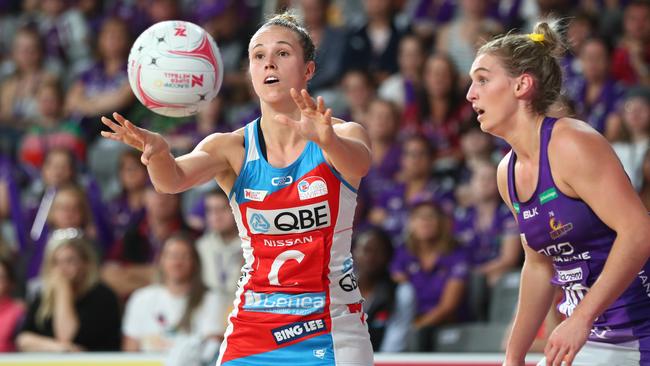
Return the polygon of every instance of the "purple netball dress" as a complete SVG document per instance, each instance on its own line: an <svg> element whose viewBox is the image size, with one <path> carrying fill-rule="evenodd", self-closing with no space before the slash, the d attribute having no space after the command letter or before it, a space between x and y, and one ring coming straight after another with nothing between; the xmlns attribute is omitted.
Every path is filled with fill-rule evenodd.
<svg viewBox="0 0 650 366"><path fill-rule="evenodd" d="M539 253L552 257L555 273L551 283L563 289L564 297L558 307L559 311L569 317L601 273L616 236L615 232L605 225L585 202L564 195L554 184L548 159L547 148L556 119L546 117L543 123L541 131L539 173L537 186L531 198L524 203L518 199L515 187L514 165L517 158L513 150L509 163L508 172L508 192L517 216L519 228L525 244ZM618 299L600 316L595 321L589 337L590 341L617 344L632 342L638 345L642 365L650 364L650 264L646 263L632 283Z"/></svg>

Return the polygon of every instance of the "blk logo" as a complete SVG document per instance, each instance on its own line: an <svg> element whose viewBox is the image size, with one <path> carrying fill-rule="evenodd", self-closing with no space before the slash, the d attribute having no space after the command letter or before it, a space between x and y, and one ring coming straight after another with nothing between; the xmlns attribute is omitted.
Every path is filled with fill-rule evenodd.
<svg viewBox="0 0 650 366"><path fill-rule="evenodd" d="M187 37L186 30L187 29L183 26L179 26L175 28L175 34L173 35L183 37Z"/></svg>
<svg viewBox="0 0 650 366"><path fill-rule="evenodd" d="M196 75L192 75L191 78L191 87L193 87L196 85L200 86L201 87L203 86L204 76L203 74L202 74L198 76Z"/></svg>

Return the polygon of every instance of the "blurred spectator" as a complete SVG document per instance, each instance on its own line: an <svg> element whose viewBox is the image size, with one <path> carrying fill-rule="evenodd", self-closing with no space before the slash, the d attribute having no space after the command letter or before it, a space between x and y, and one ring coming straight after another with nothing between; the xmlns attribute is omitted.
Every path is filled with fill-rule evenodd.
<svg viewBox="0 0 650 366"><path fill-rule="evenodd" d="M120 317L118 301L114 293L99 281L97 257L91 244L74 229L62 229L54 232L47 245L46 252L41 271L42 288L37 296L29 305L24 326L17 339L17 345L21 351L65 352L92 351L119 351L120 333Z"/></svg>
<svg viewBox="0 0 650 366"><path fill-rule="evenodd" d="M104 21L105 17L104 12L104 6L107 1L101 0L76 0L74 6L76 10L80 12L84 19L89 29L89 33L92 35L99 34L101 26Z"/></svg>
<svg viewBox="0 0 650 366"><path fill-rule="evenodd" d="M575 14L568 22L566 30L566 40L565 44L568 46L568 50L564 54L560 60L562 68L564 80L564 85L575 83L575 78L580 76L582 72L582 67L580 64L578 57L585 41L596 33L597 29L597 21L592 14L582 11Z"/></svg>
<svg viewBox="0 0 650 366"><path fill-rule="evenodd" d="M455 176L456 184L456 197L458 205L464 207L471 203L471 198L468 198L469 189L468 184L472 176L474 168L486 161L490 161L497 162L501 157L495 149L495 145L494 138L480 129L480 125L472 119L461 127L461 132L460 141L462 156L462 160L458 166Z"/></svg>
<svg viewBox="0 0 650 366"><path fill-rule="evenodd" d="M647 210L650 212L650 147L644 155L642 166L642 179L640 191L640 196Z"/></svg>
<svg viewBox="0 0 650 366"><path fill-rule="evenodd" d="M431 172L433 149L429 141L421 135L414 135L409 137L403 142L402 147L400 166L400 171L394 184L387 184L381 188L374 200L369 216L370 223L381 227L389 233L394 244L399 247L403 242L403 229L407 226L408 218L407 208L414 202L423 199L430 199L443 206L446 212L453 212L453 195L447 181L441 182L432 178Z"/></svg>
<svg viewBox="0 0 650 366"><path fill-rule="evenodd" d="M330 6L331 0L300 0L299 2L304 18L304 22L315 45L316 49L316 73L309 83L310 92L313 94L318 94L320 90L332 87L336 85L341 75L345 44L345 34L343 30L332 26L328 23L327 17L327 13Z"/></svg>
<svg viewBox="0 0 650 366"><path fill-rule="evenodd" d="M449 169L460 160L460 128L462 123L473 116L473 110L462 94L463 90L459 83L458 71L449 57L443 54L433 54L427 58L423 77L424 83L424 91L420 104L420 130L432 142L436 149L435 161L436 169Z"/></svg>
<svg viewBox="0 0 650 366"><path fill-rule="evenodd" d="M392 244L387 234L383 230L376 228L371 228L358 236L354 245L353 256L359 288L364 299L363 307L366 314L372 345L375 352L400 352L406 350L407 338L415 312L415 295L412 288L408 283L398 284L391 279L389 271L389 264L394 252Z"/></svg>
<svg viewBox="0 0 650 366"><path fill-rule="evenodd" d="M608 124L608 120L616 110L624 91L622 87L609 76L609 60L610 50L604 38L590 37L583 42L579 55L579 60L582 76L578 76L570 83L566 84L567 94L574 104L575 111L578 117L589 123L595 129L606 136L611 134L611 128Z"/></svg>
<svg viewBox="0 0 650 366"><path fill-rule="evenodd" d="M107 206L112 225L116 238L121 238L124 234L130 225L144 215L144 199L146 187L149 183L148 173L145 166L140 161L141 152L134 149L126 149L120 156L118 164L118 174L120 186L120 191L117 196L111 199Z"/></svg>
<svg viewBox="0 0 650 366"><path fill-rule="evenodd" d="M642 0L632 0L625 7L623 21L623 34L613 54L612 61L612 74L615 79L623 82L628 85L640 83L649 86L650 84L650 3Z"/></svg>
<svg viewBox="0 0 650 366"><path fill-rule="evenodd" d="M468 266L464 250L458 249L452 235L451 220L437 205L426 201L414 203L410 212L407 233L406 247L399 248L391 264L392 277L397 283L410 282L414 288L416 296L416 317L413 324L415 330L414 351L419 352L431 351L436 327L442 324L455 321L459 318L468 272Z"/></svg>
<svg viewBox="0 0 650 366"><path fill-rule="evenodd" d="M66 97L65 108L66 112L81 122L87 141L92 141L98 136L101 124L97 122L100 115L118 111L124 111L135 100L128 81L126 62L131 41L126 22L118 18L107 18L102 25L97 42L97 61L89 68L83 72L70 88Z"/></svg>
<svg viewBox="0 0 650 366"><path fill-rule="evenodd" d="M358 70L352 70L344 74L341 81L341 84L346 101L348 105L348 110L342 118L345 120L357 122L365 126L367 117L368 110L370 103L374 98L375 92L375 85L371 77L367 72Z"/></svg>
<svg viewBox="0 0 650 366"><path fill-rule="evenodd" d="M170 236L179 231L185 231L189 229L182 217L180 209L180 196L158 193L153 186L148 185L145 191L144 201L145 207L145 214L137 220L132 222L122 238L118 238L108 254L107 262L102 269L102 278L121 298L125 298L135 290L151 283L155 271L154 264L161 251L163 244Z"/></svg>
<svg viewBox="0 0 650 366"><path fill-rule="evenodd" d="M494 286L503 274L514 269L520 264L522 256L522 249L519 237L519 232L514 219L508 207L500 199L496 181L496 165L488 160L479 162L474 166L470 186L473 204L466 208L458 208L455 212L455 234L461 245L467 250L469 263L473 270L484 276L490 286Z"/></svg>
<svg viewBox="0 0 650 366"><path fill-rule="evenodd" d="M392 0L364 0L364 5L368 22L350 31L346 43L344 70L366 70L372 75L374 83L380 83L390 75L398 71L397 56L399 42L405 31L398 28L393 18L394 11Z"/></svg>
<svg viewBox="0 0 650 366"><path fill-rule="evenodd" d="M453 18L457 5L457 1L453 0L412 0L407 3L407 11L413 23L412 27L415 34L420 38L427 41L431 41L442 26Z"/></svg>
<svg viewBox="0 0 650 366"><path fill-rule="evenodd" d="M243 253L236 223L229 204L228 198L224 192L220 190L208 191L204 198L206 213L206 232L198 239L196 244L203 266L202 278L204 283L211 289L217 290L233 299L241 274L241 270L243 263Z"/></svg>
<svg viewBox="0 0 650 366"><path fill-rule="evenodd" d="M186 123L180 125L169 132L166 138L169 143L172 150L175 154L183 154L188 153L202 140L209 135L216 132L229 132L233 129L226 123L224 115L223 98L218 95L212 101L202 108L194 118Z"/></svg>
<svg viewBox="0 0 650 366"><path fill-rule="evenodd" d="M468 74L475 55L475 44L479 41L478 36L481 32L480 29L488 29L493 34L499 33L502 29L501 25L497 22L487 17L489 2L482 0L460 0L456 17L442 28L439 33L436 42L436 51L443 54L448 54L461 76L461 87L465 86L469 80Z"/></svg>
<svg viewBox="0 0 650 366"><path fill-rule="evenodd" d="M23 302L13 299L14 286L16 283L16 277L12 262L8 257L0 256L0 324L3 324L0 328L0 353L7 352L13 352L16 350L15 343L15 338L19 327L22 321L24 314L24 307Z"/></svg>
<svg viewBox="0 0 650 366"><path fill-rule="evenodd" d="M54 76L46 71L43 66L43 43L37 31L31 28L26 27L17 30L12 49L12 59L14 63L14 72L0 84L0 122L15 129L26 130L38 115L36 96L37 92L44 82L49 82L56 80Z"/></svg>
<svg viewBox="0 0 650 366"><path fill-rule="evenodd" d="M19 149L19 157L22 162L30 165L37 170L42 166L47 151L52 148L60 147L74 152L77 161L82 162L86 160L86 144L82 137L82 132L77 124L63 117L63 93L59 84L55 82L47 82L42 84L37 92L38 109L40 116L34 120L34 124L23 137Z"/></svg>
<svg viewBox="0 0 650 366"><path fill-rule="evenodd" d="M407 126L417 123L417 111L418 97L417 90L420 90L424 60L424 51L420 39L412 35L406 35L400 40L398 55L399 72L392 75L381 84L378 90L379 97L396 103L402 110L402 118L401 126Z"/></svg>
<svg viewBox="0 0 650 366"><path fill-rule="evenodd" d="M638 87L628 91L621 114L622 120L622 140L613 143L613 147L633 185L637 191L641 189L643 174L643 160L645 152L650 148L650 87Z"/></svg>
<svg viewBox="0 0 650 366"><path fill-rule="evenodd" d="M201 278L201 262L192 240L188 237L176 234L165 240L157 266L159 282L137 290L131 297L127 303L122 327L124 336L123 351L135 352L139 351L150 352L169 351L188 338L197 338L202 341L221 342L225 331L226 309L224 299L206 287Z"/></svg>
<svg viewBox="0 0 650 366"><path fill-rule="evenodd" d="M76 9L69 6L66 0L42 0L40 3L39 14L37 21L39 31L45 41L45 45L46 55L50 58L58 61L65 71L62 76L69 75L75 75L90 63L91 56L91 34L87 24L82 14Z"/></svg>

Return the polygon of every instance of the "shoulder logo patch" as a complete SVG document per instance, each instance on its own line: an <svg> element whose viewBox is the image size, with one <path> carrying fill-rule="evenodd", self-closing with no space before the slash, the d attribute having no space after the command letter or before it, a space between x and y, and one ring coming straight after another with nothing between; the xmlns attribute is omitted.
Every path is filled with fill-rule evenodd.
<svg viewBox="0 0 650 366"><path fill-rule="evenodd" d="M268 191L260 190L244 189L244 198L249 200L261 202L263 201L268 193Z"/></svg>

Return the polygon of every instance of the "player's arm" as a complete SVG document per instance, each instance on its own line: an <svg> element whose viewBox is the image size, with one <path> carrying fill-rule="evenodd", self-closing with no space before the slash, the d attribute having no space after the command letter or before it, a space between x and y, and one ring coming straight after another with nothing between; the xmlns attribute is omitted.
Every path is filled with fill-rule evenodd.
<svg viewBox="0 0 650 366"><path fill-rule="evenodd" d="M549 158L557 180L567 186L594 211L597 216L617 234L613 245L602 272L585 297L576 308L573 314L553 332L547 346L547 359L562 359L565 353L571 359L586 340L594 320L618 298L625 291L647 261L650 254L650 217L630 182L612 148L603 137L580 122L573 120L561 120L554 131L549 147Z"/></svg>
<svg viewBox="0 0 650 366"><path fill-rule="evenodd" d="M321 146L329 162L347 181L358 187L359 182L367 173L370 167L371 162L370 147L370 141L367 132L360 124L353 122L345 122L332 125L336 136L331 143L325 146Z"/></svg>
<svg viewBox="0 0 650 366"><path fill-rule="evenodd" d="M514 322L510 336L507 342L505 365L512 366L524 365L525 356L533 341L537 332L543 321L551 305L554 290L550 282L553 275L553 269L551 259L529 248L526 242L522 239L522 245L524 249L525 258L521 276L519 298ZM511 152L501 160L497 170L497 184L502 198L516 218L508 193L507 178L507 170Z"/></svg>
<svg viewBox="0 0 650 366"><path fill-rule="evenodd" d="M169 144L161 135L136 126L117 113L113 113L116 123L104 116L101 121L114 131L112 132L102 131L102 136L125 143L142 151L141 161L146 166L153 184L158 191L166 193L178 193L213 179L230 168L226 154L229 148L241 141L241 136L235 133L214 134L207 137L190 153L176 158L171 154Z"/></svg>

